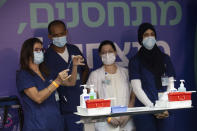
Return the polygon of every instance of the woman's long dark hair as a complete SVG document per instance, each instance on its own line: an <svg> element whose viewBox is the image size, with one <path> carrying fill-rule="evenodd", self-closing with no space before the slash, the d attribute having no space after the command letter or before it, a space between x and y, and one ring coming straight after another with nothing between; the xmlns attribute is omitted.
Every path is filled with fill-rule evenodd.
<svg viewBox="0 0 197 131"><path fill-rule="evenodd" d="M20 55L20 70L25 70L32 74L33 75L35 74L33 70L31 69L30 69L29 65L29 61L32 60L33 62L34 58L33 52L33 48L35 44L35 43L39 43L43 45L42 41L37 38L30 38L28 39L23 43ZM43 61L40 65L39 63L39 68L42 73L45 73L43 74L47 76L49 75L49 71L45 65Z"/></svg>

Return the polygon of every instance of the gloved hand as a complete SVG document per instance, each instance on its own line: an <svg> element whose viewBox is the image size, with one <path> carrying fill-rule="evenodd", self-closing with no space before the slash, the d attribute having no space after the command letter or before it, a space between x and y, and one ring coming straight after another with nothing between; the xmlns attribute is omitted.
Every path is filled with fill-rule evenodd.
<svg viewBox="0 0 197 131"><path fill-rule="evenodd" d="M110 124L115 128L119 126L119 120L117 118L113 117L108 117L107 122L108 120L109 125Z"/></svg>
<svg viewBox="0 0 197 131"><path fill-rule="evenodd" d="M59 76L63 82L64 81L68 79L71 75L68 76L68 73L69 69L67 69L62 71L58 74L58 78Z"/></svg>
<svg viewBox="0 0 197 131"><path fill-rule="evenodd" d="M124 127L130 119L130 116L121 116L119 119L120 127Z"/></svg>
<svg viewBox="0 0 197 131"><path fill-rule="evenodd" d="M84 58L80 55L72 55L73 66L74 64L75 66L82 65L86 65L82 62L84 62Z"/></svg>

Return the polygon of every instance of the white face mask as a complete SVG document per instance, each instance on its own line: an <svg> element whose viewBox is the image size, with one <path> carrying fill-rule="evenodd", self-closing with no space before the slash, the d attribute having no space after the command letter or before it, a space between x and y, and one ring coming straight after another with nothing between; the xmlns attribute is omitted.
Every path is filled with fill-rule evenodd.
<svg viewBox="0 0 197 131"><path fill-rule="evenodd" d="M34 52L34 63L39 65L41 63L44 61L44 53L42 51L38 52L34 51L33 54Z"/></svg>
<svg viewBox="0 0 197 131"><path fill-rule="evenodd" d="M101 55L101 56L103 64L108 65L110 65L114 63L116 59L116 57L114 53L108 53Z"/></svg>
<svg viewBox="0 0 197 131"><path fill-rule="evenodd" d="M148 37L144 38L142 42L144 47L149 50L151 50L154 46L156 42L155 37L149 36L151 37Z"/></svg>

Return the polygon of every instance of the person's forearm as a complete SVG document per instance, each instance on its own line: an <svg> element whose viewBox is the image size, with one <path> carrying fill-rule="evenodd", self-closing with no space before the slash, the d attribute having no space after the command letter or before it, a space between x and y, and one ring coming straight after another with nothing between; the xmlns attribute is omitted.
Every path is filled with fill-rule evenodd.
<svg viewBox="0 0 197 131"><path fill-rule="evenodd" d="M67 80L69 80L70 84L75 85L76 84L77 76L77 68L78 66L77 65L73 65L72 70L71 77Z"/></svg>
<svg viewBox="0 0 197 131"><path fill-rule="evenodd" d="M74 86L76 84L77 76L77 65L73 65L72 68L72 72L70 77L66 80L62 82L62 85L65 86Z"/></svg>
<svg viewBox="0 0 197 131"><path fill-rule="evenodd" d="M82 79L81 77L82 83L82 84L86 84L86 83L88 79L89 72L89 68L86 64L85 68L82 73Z"/></svg>
<svg viewBox="0 0 197 131"><path fill-rule="evenodd" d="M134 107L135 101L135 95L133 91L131 91L130 100L128 106L129 107Z"/></svg>
<svg viewBox="0 0 197 131"><path fill-rule="evenodd" d="M141 80L137 79L135 80L131 80L131 85L133 88L133 90L136 96L140 101L142 103L146 106L153 107L151 106L155 106L154 105L147 96L143 90L141 86Z"/></svg>
<svg viewBox="0 0 197 131"><path fill-rule="evenodd" d="M59 84L57 80L54 80L49 86L39 91L38 91L36 87L33 88L35 89L27 89L24 91L27 96L28 96L34 101L39 104L40 104L46 100L59 86Z"/></svg>
<svg viewBox="0 0 197 131"><path fill-rule="evenodd" d="M40 104L48 98L52 93L54 91L57 89L54 85L50 84L52 85L50 85L46 88L38 92L38 98L37 96L38 100L37 102Z"/></svg>

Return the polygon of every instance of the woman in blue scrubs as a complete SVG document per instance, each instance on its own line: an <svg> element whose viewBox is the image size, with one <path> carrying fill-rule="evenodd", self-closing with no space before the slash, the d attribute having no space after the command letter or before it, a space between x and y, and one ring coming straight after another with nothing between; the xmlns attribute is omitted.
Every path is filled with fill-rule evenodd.
<svg viewBox="0 0 197 131"><path fill-rule="evenodd" d="M44 59L43 48L43 44L39 39L35 38L31 38L26 40L23 45L21 50L20 59L20 69L17 73L16 82L18 90L23 101L24 118L24 122L23 131L63 131L64 129L63 121L58 105L59 104L55 101L59 98L55 97L56 89L61 85L75 85L77 73L77 65L81 65L83 60L81 56L77 56L73 58L73 69L72 74L68 77L68 70L64 70L60 72L56 78L50 77L52 76L45 66L43 61Z"/></svg>
<svg viewBox="0 0 197 131"><path fill-rule="evenodd" d="M135 106L139 107L142 106L146 106L153 107L155 103L156 100L158 100L158 92L162 92L166 91L169 87L165 86L162 86L161 78L163 79L173 80L175 76L175 71L169 56L162 52L160 50L156 44L156 32L152 24L146 23L144 23L139 26L138 33L138 40L140 45L142 46L135 56L130 59L129 64L129 76L132 87L135 94L136 95ZM151 114L139 115L133 116L133 118L136 128L137 131L170 131L174 129L173 116L172 112L164 111L163 113L155 114Z"/></svg>

